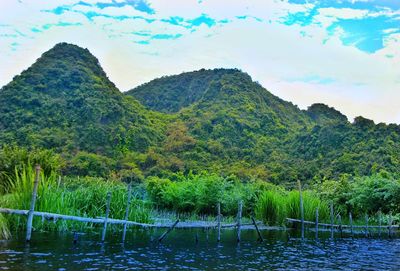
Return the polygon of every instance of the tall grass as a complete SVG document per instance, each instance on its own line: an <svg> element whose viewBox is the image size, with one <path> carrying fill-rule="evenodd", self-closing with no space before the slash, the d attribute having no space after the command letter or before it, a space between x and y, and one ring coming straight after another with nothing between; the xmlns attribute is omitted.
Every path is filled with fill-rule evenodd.
<svg viewBox="0 0 400 271"><path fill-rule="evenodd" d="M261 195L257 204L256 207L255 213L258 218L263 220L266 224L271 225L279 225L283 224L285 219L287 215L287 206L285 197L283 194L276 191L267 191Z"/></svg>
<svg viewBox="0 0 400 271"><path fill-rule="evenodd" d="M1 214L0 215L0 239L4 239L6 240L10 238L11 236L10 230L9 229L8 222L5 216Z"/></svg>
<svg viewBox="0 0 400 271"><path fill-rule="evenodd" d="M104 217L106 201L106 194L110 191L112 196L110 208L110 218L124 219L127 201L127 186L123 183L116 181L109 181L98 178L66 178L61 180L56 174L52 173L48 175L41 174L38 190L38 197L36 203L35 210L46 212L87 217ZM12 181L11 193L0 197L0 206L15 209L29 209L31 198L35 173L33 167L26 167L16 171ZM39 217L34 217L33 226L35 230L57 231L70 230L86 230L97 226L90 223L84 223L72 221L50 221L44 220ZM151 204L143 200L134 192L131 203L128 219L133 221L144 222L150 222ZM7 215L7 221L10 228L14 230L24 230L26 225L26 218L21 216Z"/></svg>
<svg viewBox="0 0 400 271"><path fill-rule="evenodd" d="M257 218L262 220L269 225L283 225L286 217L300 219L300 197L298 191L285 192L272 190L264 192L259 198L255 211ZM310 191L304 191L303 196L304 216L305 220L314 221L315 219L315 212L318 207L319 211L319 219L322 221L327 221L329 217L329 209L327 203L320 200L317 195Z"/></svg>

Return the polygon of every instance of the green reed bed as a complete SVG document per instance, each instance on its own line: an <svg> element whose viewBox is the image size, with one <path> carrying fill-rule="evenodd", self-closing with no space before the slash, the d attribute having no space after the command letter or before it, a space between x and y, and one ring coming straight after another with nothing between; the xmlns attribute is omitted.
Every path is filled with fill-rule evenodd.
<svg viewBox="0 0 400 271"><path fill-rule="evenodd" d="M120 219L124 219L127 201L127 185L121 182L115 181L109 181L99 178L59 178L56 174L52 173L47 176L41 175L38 190L38 195L36 203L35 210L60 214L95 218L104 216L106 207L106 196L107 192L111 192L110 218ZM16 171L9 194L0 196L0 206L5 208L20 209L28 210L30 204L35 174L34 170L30 167L26 167L21 170ZM56 221L48 221L36 216L34 217L33 226L34 230L53 231L78 230L79 231L94 229L96 225L89 223L62 220ZM143 222L150 222L151 204L139 198L134 189L128 219L132 221ZM26 225L26 217L14 215L4 215L0 220L0 232L3 224L13 230L24 230ZM117 226L111 226L111 229L122 228Z"/></svg>
<svg viewBox="0 0 400 271"><path fill-rule="evenodd" d="M257 218L262 220L269 225L283 225L286 218L296 218L300 219L300 199L298 191L290 191L290 192L278 190L265 191L261 196L260 196L256 206L255 214ZM328 221L329 217L329 208L327 203L320 200L315 193L308 191L304 191L303 194L304 216L305 220L314 221L316 208L319 208L319 217L320 221Z"/></svg>

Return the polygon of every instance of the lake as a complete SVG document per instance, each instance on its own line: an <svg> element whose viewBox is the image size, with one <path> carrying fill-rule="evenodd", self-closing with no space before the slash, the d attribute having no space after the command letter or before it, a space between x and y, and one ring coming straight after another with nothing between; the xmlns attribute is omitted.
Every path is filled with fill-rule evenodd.
<svg viewBox="0 0 400 271"><path fill-rule="evenodd" d="M71 233L64 234L34 233L30 244L25 244L23 232L9 241L0 241L0 270L56 270L60 271L71 270L249 270L400 270L400 239L373 239L358 237L354 239L348 238L330 240L327 234L323 235L317 243L312 237L313 233L308 233L310 238L303 241L298 238L298 233L291 232L289 237L287 232L281 231L263 231L264 243L256 242L257 236L254 231L243 230L241 243L237 244L235 230L226 230L222 232L221 242L217 244L215 232L210 230L208 234L202 230L180 230L176 229L169 234L161 244L155 241L162 231L158 230L134 230L128 233L125 245L120 243L121 234L108 233L108 238L104 244L98 241L100 237L94 234L80 234L77 244L73 244L73 237ZM196 233L199 237L196 244Z"/></svg>

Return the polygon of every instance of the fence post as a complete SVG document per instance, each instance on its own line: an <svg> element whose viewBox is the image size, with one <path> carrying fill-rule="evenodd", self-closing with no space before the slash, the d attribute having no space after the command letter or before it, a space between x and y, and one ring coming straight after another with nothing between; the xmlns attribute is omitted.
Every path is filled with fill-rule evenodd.
<svg viewBox="0 0 400 271"><path fill-rule="evenodd" d="M125 215L125 220L123 232L122 238L122 242L124 242L126 237L127 223L127 222L129 215L131 199L131 193L132 195L131 189L132 191L132 187L131 183L129 183L128 188L127 203Z"/></svg>
<svg viewBox="0 0 400 271"><path fill-rule="evenodd" d="M378 214L379 225L378 232L379 238L381 238L381 228L382 224L381 221L382 223L381 219L382 213L381 209L379 209Z"/></svg>
<svg viewBox="0 0 400 271"><path fill-rule="evenodd" d="M168 228L167 231L166 231L159 237L158 242L162 242L162 241L170 231L172 231L178 223L179 221L179 219L177 219L175 223ZM196 243L198 240L197 235L196 237Z"/></svg>
<svg viewBox="0 0 400 271"><path fill-rule="evenodd" d="M34 213L35 204L37 196L38 185L40 176L40 169L41 171L40 165L36 165L35 168L35 177L33 187L31 202L30 207L28 214L27 225L26 237L26 241L29 242L31 238L32 226L33 219Z"/></svg>
<svg viewBox="0 0 400 271"><path fill-rule="evenodd" d="M264 240L259 229L257 224L254 218L255 217L251 217L253 223L257 232L258 236L258 241L263 242Z"/></svg>
<svg viewBox="0 0 400 271"><path fill-rule="evenodd" d="M391 230L392 226L392 212L390 212L389 215L389 222L388 220L389 224L388 229L388 235L390 239L392 236L392 228Z"/></svg>
<svg viewBox="0 0 400 271"><path fill-rule="evenodd" d="M342 223L341 215L340 214L338 215L339 225L340 237L343 238L343 234Z"/></svg>
<svg viewBox="0 0 400 271"><path fill-rule="evenodd" d="M238 218L237 225L237 242L240 242L241 240L241 226L242 210L242 203L243 205L242 201L239 202L238 211L238 216L237 220Z"/></svg>
<svg viewBox="0 0 400 271"><path fill-rule="evenodd" d="M304 239L304 209L303 200L301 184L300 180L298 180L299 195L300 203L300 208L301 224L301 238Z"/></svg>
<svg viewBox="0 0 400 271"><path fill-rule="evenodd" d="M319 220L319 210L317 206L316 210L316 214L315 227L315 237L317 241L318 239L318 228L319 224L318 226Z"/></svg>
<svg viewBox="0 0 400 271"><path fill-rule="evenodd" d="M353 223L352 214L350 211L349 215L349 219L350 227L351 236L353 239Z"/></svg>
<svg viewBox="0 0 400 271"><path fill-rule="evenodd" d="M218 214L217 219L218 229L217 242L220 242L221 235L220 237L221 231L221 213L220 202L218 202L217 207L217 216Z"/></svg>
<svg viewBox="0 0 400 271"><path fill-rule="evenodd" d="M102 242L106 241L105 240L105 238L107 227L108 218L110 209L111 193L112 192L108 192L107 194L106 201L106 214L105 214L103 230L102 235Z"/></svg>
<svg viewBox="0 0 400 271"><path fill-rule="evenodd" d="M331 230L331 239L333 239L334 235L334 216L333 203L331 200L330 205L330 214Z"/></svg>
<svg viewBox="0 0 400 271"><path fill-rule="evenodd" d="M368 225L369 219L367 213L365 216L365 224L366 222L365 229L365 237L368 237L369 233L368 235Z"/></svg>

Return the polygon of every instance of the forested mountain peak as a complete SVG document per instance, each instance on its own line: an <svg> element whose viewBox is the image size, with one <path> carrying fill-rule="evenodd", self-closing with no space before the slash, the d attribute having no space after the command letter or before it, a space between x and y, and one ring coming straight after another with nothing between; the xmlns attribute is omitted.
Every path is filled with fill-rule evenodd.
<svg viewBox="0 0 400 271"><path fill-rule="evenodd" d="M320 103L315 103L308 107L307 112L310 117L315 121L320 124L326 124L334 122L348 122L348 118L339 111L334 108L324 104Z"/></svg>
<svg viewBox="0 0 400 271"><path fill-rule="evenodd" d="M150 109L167 113L172 113L177 112L181 109L190 105L200 100L209 87L212 82L219 81L223 76L233 74L245 74L237 69L201 69L201 70L189 72L185 72L177 75L165 76L153 80L137 87L127 92L127 94L133 96ZM246 76L251 80L250 76Z"/></svg>
<svg viewBox="0 0 400 271"><path fill-rule="evenodd" d="M42 55L33 65L16 77L7 85L2 88L5 90L16 86L14 82L18 82L18 85L25 84L31 86L31 90L45 93L56 96L66 94L73 94L74 92L91 91L98 91L101 89L110 93L120 94L113 83L108 79L106 74L101 67L97 58L92 55L88 50L72 44L64 43L59 43Z"/></svg>
<svg viewBox="0 0 400 271"><path fill-rule="evenodd" d="M135 100L122 94L108 78L96 58L88 50L72 44L60 43L42 55L33 65L16 77L0 90L0 127L2 131L0 135L0 142L13 142L19 145L43 147L77 151L81 150L103 154L115 152L115 147L123 144L124 148L135 149L145 149L154 140L160 137L154 129L149 112ZM136 136L135 141L129 139Z"/></svg>

